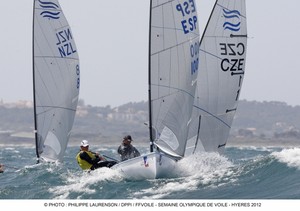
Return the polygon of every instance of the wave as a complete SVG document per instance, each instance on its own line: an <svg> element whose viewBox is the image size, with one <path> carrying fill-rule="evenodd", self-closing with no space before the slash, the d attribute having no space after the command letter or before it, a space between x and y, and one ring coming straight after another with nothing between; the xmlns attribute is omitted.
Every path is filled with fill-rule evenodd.
<svg viewBox="0 0 300 211"><path fill-rule="evenodd" d="M248 151L243 150L243 153L254 153L252 157L247 155L248 159L243 161L236 170L235 176L237 179L233 189L237 195L231 193L230 199L234 196L239 198L258 199L284 199L299 198L300 193L299 189L300 184L295 181L299 181L300 171L295 168L295 165L291 165L292 161L291 156L297 155L299 160L300 153L299 149L284 149L274 148L272 149L266 149L264 152L252 149Z"/></svg>
<svg viewBox="0 0 300 211"><path fill-rule="evenodd" d="M275 148L271 149L267 148L251 148L238 150L235 148L230 151L230 156L233 156L233 152L239 154L232 159L226 155L222 156L214 153L205 153L201 155L195 155L184 159L179 162L178 178L156 181L154 187L143 189L133 195L138 198L148 199L152 198L163 199L172 199L176 198L185 199L202 199L200 198L211 199L219 198L228 199L270 199L299 198L300 194L300 190L295 181L299 181L299 170L295 169L299 162L295 166L295 160L299 160L300 153L300 149L285 149L283 150ZM282 157L285 157L285 163L282 162ZM291 157L296 157L294 161Z"/></svg>
<svg viewBox="0 0 300 211"><path fill-rule="evenodd" d="M53 198L58 199L63 199L74 198L74 195L77 199L84 198L109 198L104 196L106 195L110 195L112 190L109 190L109 188L105 188L105 186L122 182L124 179L119 172L113 170L108 168L101 168L91 172L82 171L78 172L78 170L74 171L69 171L62 175L62 179L64 182L64 184L56 186L49 188L49 192L53 194Z"/></svg>
<svg viewBox="0 0 300 211"><path fill-rule="evenodd" d="M7 165L5 171L1 176L0 198L5 199L295 199L300 198L300 152L299 148L284 149L280 148L250 147L227 147L223 155L214 153L197 154L181 159L172 178L165 178L152 180L134 181L124 178L120 172L107 168L100 168L90 173L84 172L77 165L75 158L79 147L72 147L67 150L64 162L53 164L45 163L35 164L35 152L33 148L16 147L16 148L7 147L0 149L1 164ZM113 158L117 154L115 148L101 146L95 149ZM141 153L149 149L140 147Z"/></svg>
<svg viewBox="0 0 300 211"><path fill-rule="evenodd" d="M300 170L300 148L292 148L290 149L283 149L282 151L278 152L273 152L272 155L280 162L287 164L287 166L292 167L290 168L295 168L299 170Z"/></svg>
<svg viewBox="0 0 300 211"><path fill-rule="evenodd" d="M178 198L178 196L184 197L179 193L185 193L189 192L196 191L200 188L208 187L213 188L222 185L222 181L220 184L220 178L228 178L232 174L231 169L233 165L227 158L216 153L203 153L192 155L179 161L176 171L176 177L168 179L153 180L154 187L146 188L134 193L133 197L147 199Z"/></svg>

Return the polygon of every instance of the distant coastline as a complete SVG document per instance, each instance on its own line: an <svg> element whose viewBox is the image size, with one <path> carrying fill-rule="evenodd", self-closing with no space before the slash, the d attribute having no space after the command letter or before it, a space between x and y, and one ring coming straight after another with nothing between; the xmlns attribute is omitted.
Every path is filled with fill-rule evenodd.
<svg viewBox="0 0 300 211"><path fill-rule="evenodd" d="M263 102L240 100L238 107L231 129L227 146L248 147L248 146L263 147L300 147L300 106L290 106L283 102ZM83 100L80 100L77 109L74 125L71 134L69 146L77 146L82 139L86 139L95 145L102 145L119 145L123 136L128 134L132 135L135 145L149 145L148 135L149 131L144 122L148 122L148 103L144 101L140 102L131 102L115 108L109 106L101 107L86 105ZM14 103L6 103L0 100L0 145L5 146L25 145L30 147L34 146L33 133L34 127L32 102L22 101Z"/></svg>
<svg viewBox="0 0 300 211"><path fill-rule="evenodd" d="M285 148L300 148L300 140L296 139L273 139L269 140L256 138L234 137L231 137L228 141L226 147L262 147L270 148L274 147ZM33 138L17 138L19 139L9 140L0 139L0 147L13 147L18 146L33 147L35 146ZM89 140L92 147L93 146L101 146L105 147L110 146L118 146L122 142L116 138L112 139L108 138L102 138L104 139L95 140ZM72 138L69 142L68 146L72 147L79 146L80 140ZM148 146L149 142L141 140L134 141L135 146L139 146L143 147Z"/></svg>

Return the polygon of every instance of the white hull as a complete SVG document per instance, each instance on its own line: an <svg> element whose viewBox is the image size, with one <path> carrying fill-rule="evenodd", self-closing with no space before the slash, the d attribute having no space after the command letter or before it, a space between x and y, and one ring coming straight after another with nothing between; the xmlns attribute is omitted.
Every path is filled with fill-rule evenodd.
<svg viewBox="0 0 300 211"><path fill-rule="evenodd" d="M139 180L148 179L154 179L166 177L169 177L172 172L173 172L177 162L173 158L161 153L157 152L152 152L154 153L145 154L135 158L121 162L113 166L112 169L114 169L120 171L123 175L125 177L129 179Z"/></svg>

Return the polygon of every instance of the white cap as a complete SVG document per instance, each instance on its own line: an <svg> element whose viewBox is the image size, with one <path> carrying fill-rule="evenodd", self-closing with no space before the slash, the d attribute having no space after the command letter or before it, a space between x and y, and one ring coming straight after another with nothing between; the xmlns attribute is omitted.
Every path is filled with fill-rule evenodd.
<svg viewBox="0 0 300 211"><path fill-rule="evenodd" d="M90 145L89 144L87 140L84 140L82 141L80 146L86 147Z"/></svg>

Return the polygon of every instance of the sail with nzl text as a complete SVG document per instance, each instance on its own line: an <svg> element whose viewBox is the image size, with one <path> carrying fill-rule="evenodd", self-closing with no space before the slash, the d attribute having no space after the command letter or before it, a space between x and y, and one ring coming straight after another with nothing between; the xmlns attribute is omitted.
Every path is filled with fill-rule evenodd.
<svg viewBox="0 0 300 211"><path fill-rule="evenodd" d="M63 12L58 0L34 0L33 27L33 80L34 102L35 137L36 145L36 153L38 160L55 161L61 161L64 157L73 124L79 96L80 80L80 72L78 52L71 29Z"/></svg>

